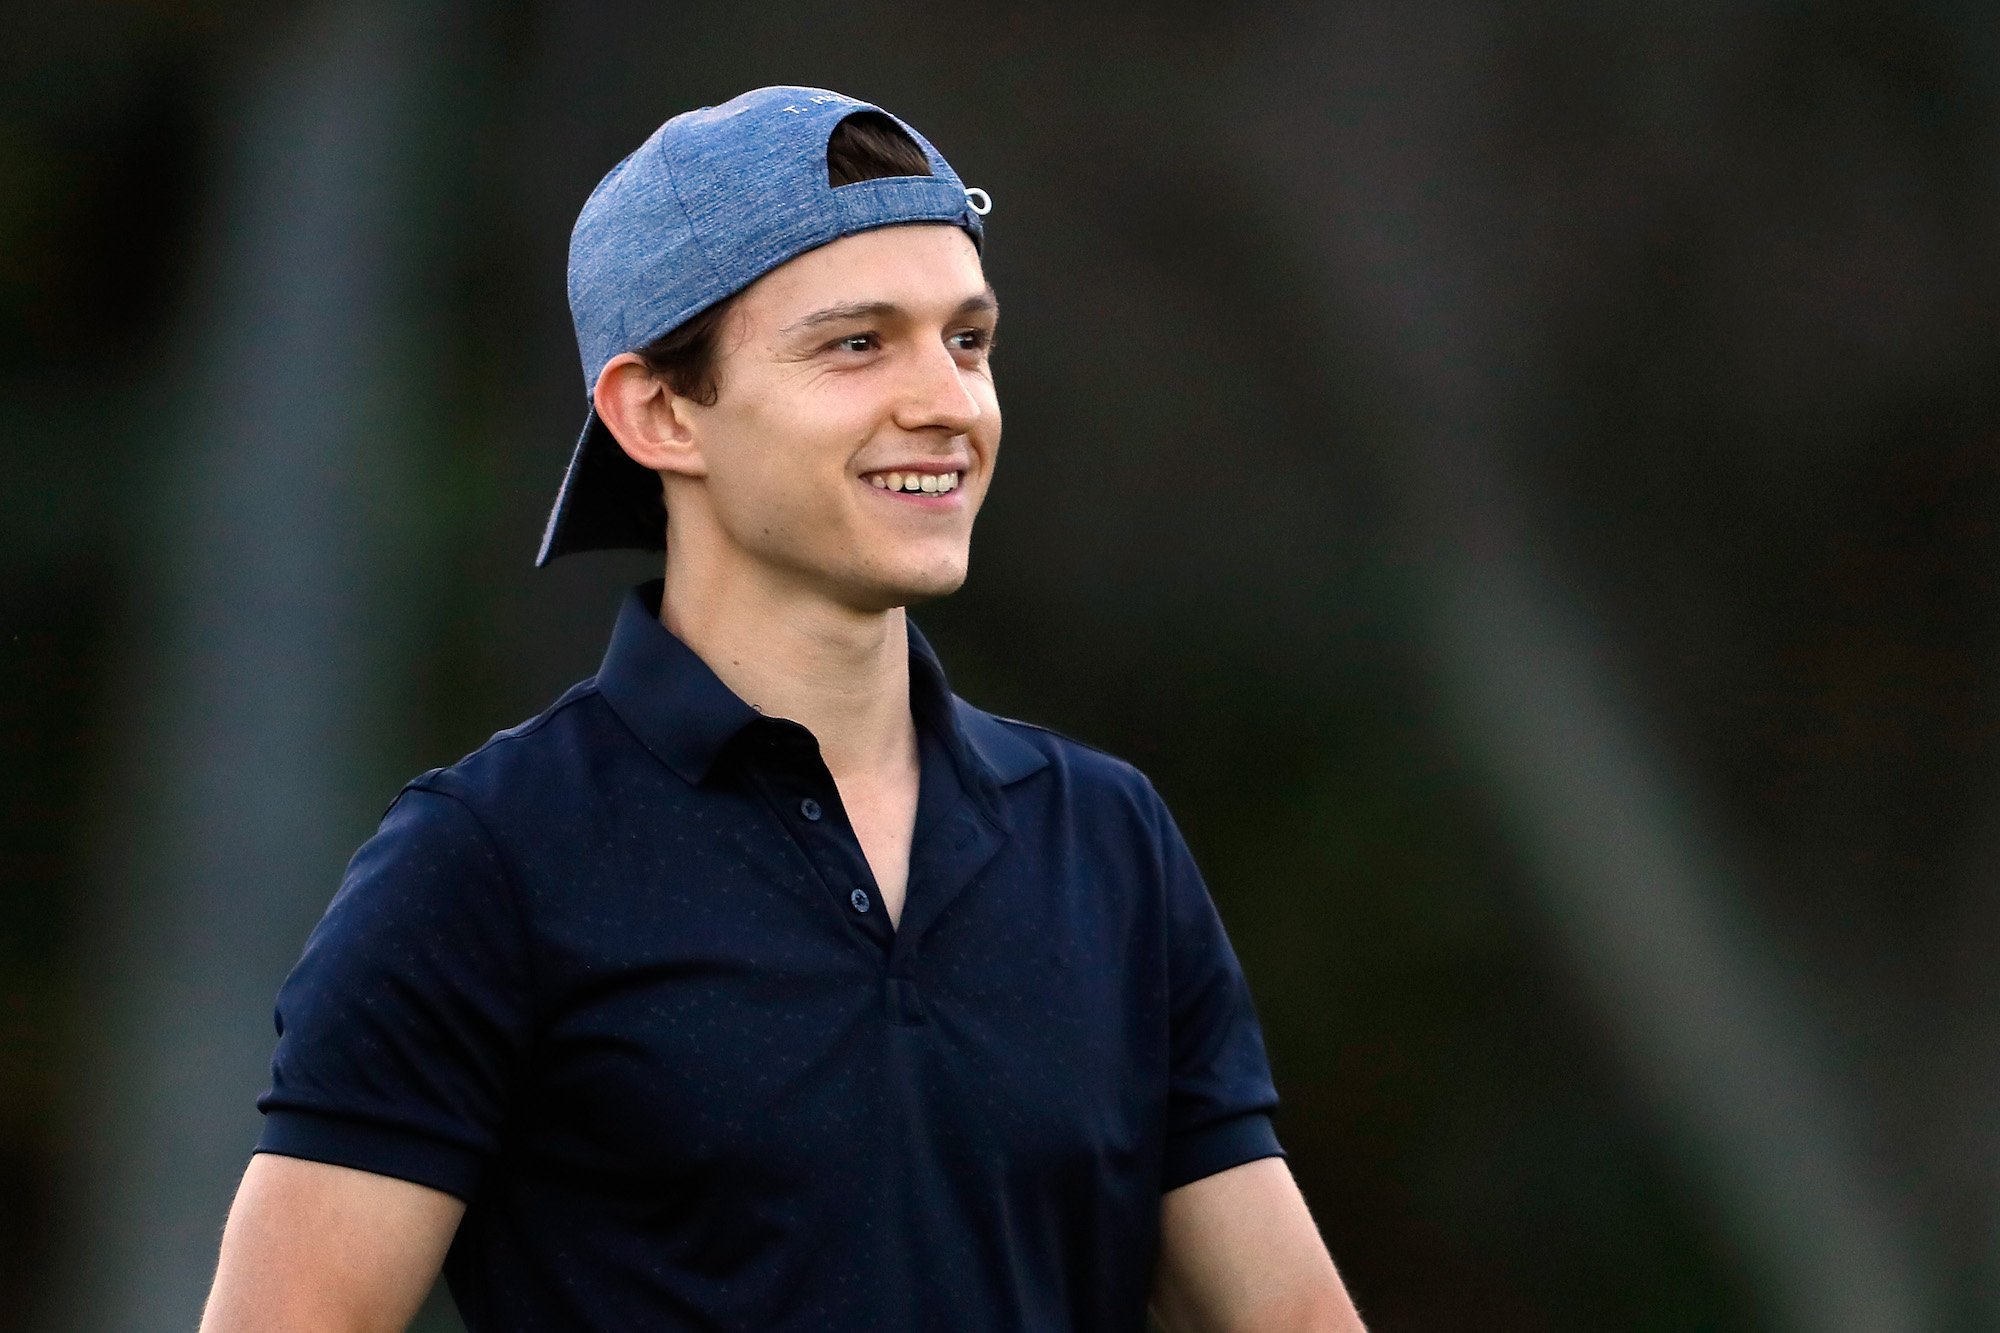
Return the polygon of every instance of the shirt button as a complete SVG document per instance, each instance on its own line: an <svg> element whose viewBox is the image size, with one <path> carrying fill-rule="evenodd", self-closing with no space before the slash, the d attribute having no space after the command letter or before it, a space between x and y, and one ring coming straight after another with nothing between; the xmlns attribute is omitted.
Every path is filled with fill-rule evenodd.
<svg viewBox="0 0 2000 1333"><path fill-rule="evenodd" d="M799 805L800 813L809 821L818 821L822 816L822 808L816 800L808 797L802 800Z"/></svg>
<svg viewBox="0 0 2000 1333"><path fill-rule="evenodd" d="M868 911L870 906L869 895L863 890L855 887L850 894L850 901L856 913L864 913Z"/></svg>

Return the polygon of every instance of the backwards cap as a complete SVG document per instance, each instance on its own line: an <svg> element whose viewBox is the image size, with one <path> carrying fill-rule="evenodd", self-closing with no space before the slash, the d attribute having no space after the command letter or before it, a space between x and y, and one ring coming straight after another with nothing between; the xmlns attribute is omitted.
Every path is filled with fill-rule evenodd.
<svg viewBox="0 0 2000 1333"><path fill-rule="evenodd" d="M956 223L982 244L983 192L968 189L938 151L910 126L874 105L821 88L765 87L670 119L602 179L583 206L571 237L567 286L588 401L604 365L659 338L799 254L856 232L904 222ZM664 549L665 516L658 476L628 458L590 407L542 539L537 566L572 551L606 548ZM860 111L887 116L923 150L932 174L829 185L827 145L837 125Z"/></svg>

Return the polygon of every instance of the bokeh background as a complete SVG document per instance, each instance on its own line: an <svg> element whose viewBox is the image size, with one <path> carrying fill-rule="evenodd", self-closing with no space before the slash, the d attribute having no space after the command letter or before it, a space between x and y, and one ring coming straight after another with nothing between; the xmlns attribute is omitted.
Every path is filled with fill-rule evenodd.
<svg viewBox="0 0 2000 1333"><path fill-rule="evenodd" d="M463 754L594 669L621 591L652 572L637 554L530 561L584 403L562 291L567 228L592 183L668 114L771 81L833 85L907 116L996 200L987 258L1007 310L997 362L1008 431L966 590L918 614L965 696L1110 748L1148 770L1180 816L1243 959L1266 1025L1293 1167L1362 1308L1379 1330L1974 1330L2000 1328L2000 729L2000 541L2000 26L1990 5L1447 3L640 5L351 0L294 5L13 2L0 46L0 711L0 1327L55 1333L192 1329L234 1183L257 1132L276 988L358 844L405 777ZM419 1326L457 1327L439 1298Z"/></svg>

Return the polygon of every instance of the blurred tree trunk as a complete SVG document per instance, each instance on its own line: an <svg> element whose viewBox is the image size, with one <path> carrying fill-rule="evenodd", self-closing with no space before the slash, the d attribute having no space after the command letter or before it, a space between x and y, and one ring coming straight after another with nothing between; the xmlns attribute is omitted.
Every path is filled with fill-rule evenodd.
<svg viewBox="0 0 2000 1333"><path fill-rule="evenodd" d="M1430 440L1431 465L1412 469L1436 566L1431 626L1437 685L1516 840L1543 899L1548 935L1621 1050L1633 1078L1717 1212L1761 1271L1779 1323L1799 1333L1911 1333L1936 1327L1937 1293L1881 1158L1866 1140L1854 1087L1842 1075L1820 1020L1785 974L1748 881L1705 825L1701 804L1646 735L1638 713L1604 668L1617 654L1557 592L1560 583L1526 554L1528 540L1468 421L1465 437Z"/></svg>
<svg viewBox="0 0 2000 1333"><path fill-rule="evenodd" d="M157 463L142 481L153 493L123 667L124 772L100 826L105 887L86 930L95 1044L75 1118L82 1175L72 1183L68 1253L49 1327L102 1332L194 1328L213 1272L220 1226L260 1126L252 1101L266 1080L273 1033L263 1015L355 842L381 806L379 738L400 707L394 682L410 673L406 631L425 581L408 573L418 553L422 361L411 308L433 184L417 170L425 77L439 42L427 0L364 0L315 8L228 70L206 256L189 298Z"/></svg>

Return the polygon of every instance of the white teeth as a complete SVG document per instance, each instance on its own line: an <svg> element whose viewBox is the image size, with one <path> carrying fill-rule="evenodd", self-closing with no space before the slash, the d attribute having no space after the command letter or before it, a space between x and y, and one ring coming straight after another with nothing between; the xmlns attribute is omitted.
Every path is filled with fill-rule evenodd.
<svg viewBox="0 0 2000 1333"><path fill-rule="evenodd" d="M938 474L907 472L870 473L867 480L878 489L908 493L943 494L957 489L963 479L960 472Z"/></svg>

